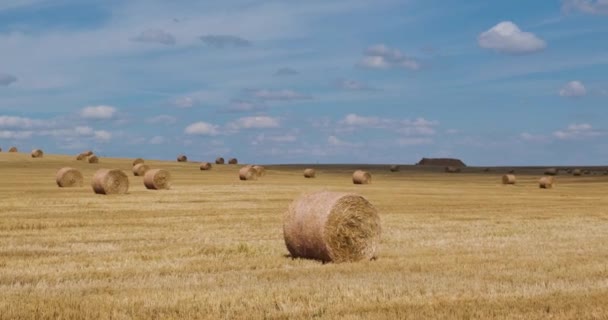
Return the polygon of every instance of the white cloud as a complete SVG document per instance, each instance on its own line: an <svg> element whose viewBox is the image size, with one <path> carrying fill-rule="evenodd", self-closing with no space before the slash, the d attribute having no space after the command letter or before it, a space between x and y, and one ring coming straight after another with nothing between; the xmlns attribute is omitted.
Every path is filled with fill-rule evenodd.
<svg viewBox="0 0 608 320"><path fill-rule="evenodd" d="M197 102L194 98L190 97L182 97L175 99L172 103L174 104L173 105L179 108L190 108L194 106Z"/></svg>
<svg viewBox="0 0 608 320"><path fill-rule="evenodd" d="M432 144L434 142L433 139L429 138L401 138L397 140L397 143L402 146L415 146Z"/></svg>
<svg viewBox="0 0 608 320"><path fill-rule="evenodd" d="M503 21L490 29L482 33L478 37L478 43L480 47L487 49L491 49L499 52L511 54L521 54L537 52L546 48L546 42L532 33L521 31L517 25L510 21Z"/></svg>
<svg viewBox="0 0 608 320"><path fill-rule="evenodd" d="M280 127L280 120L277 118L266 116L253 116L251 117L246 117L240 118L228 124L228 127L233 130L248 129L261 129L276 128Z"/></svg>
<svg viewBox="0 0 608 320"><path fill-rule="evenodd" d="M581 97L586 95L587 94L587 90L584 85L581 81L571 81L562 87L559 92L559 95L563 97Z"/></svg>
<svg viewBox="0 0 608 320"><path fill-rule="evenodd" d="M440 124L436 121L430 121L423 118L418 118L414 120L404 119L405 120L375 117L367 117L354 114L348 114L344 119L339 121L338 124L343 127L341 131L351 131L357 128L365 128L388 129L407 136L426 136L435 135L437 130L434 128Z"/></svg>
<svg viewBox="0 0 608 320"><path fill-rule="evenodd" d="M264 105L250 101L240 100L233 100L228 107L227 106L224 110L228 112L249 112L262 110L267 108Z"/></svg>
<svg viewBox="0 0 608 320"><path fill-rule="evenodd" d="M33 135L33 131L17 131L3 130L5 131L0 131L0 138L5 139L12 139L19 140L28 139Z"/></svg>
<svg viewBox="0 0 608 320"><path fill-rule="evenodd" d="M407 56L398 49L393 49L383 44L379 44L368 48L365 52L365 55L358 64L359 66L378 69L399 68L404 68L412 70L419 70L421 66L420 62L413 58Z"/></svg>
<svg viewBox="0 0 608 320"><path fill-rule="evenodd" d="M214 136L219 134L219 127L216 125L210 123L204 122L200 121L202 122L197 122L190 125L185 128L185 133L191 135L201 135Z"/></svg>
<svg viewBox="0 0 608 320"><path fill-rule="evenodd" d="M255 137L255 138L252 142L253 145L256 145L265 143L269 142L274 143L292 143L296 141L297 141L297 136L292 134L278 135L267 135L263 133Z"/></svg>
<svg viewBox="0 0 608 320"><path fill-rule="evenodd" d="M300 93L293 90L271 90L264 89L260 90L257 90L252 93L253 98L258 99L262 101L291 101L304 100L308 100L312 98L311 96Z"/></svg>
<svg viewBox="0 0 608 320"><path fill-rule="evenodd" d="M14 75L0 73L0 86L8 86L10 85L18 80L17 77L13 76Z"/></svg>
<svg viewBox="0 0 608 320"><path fill-rule="evenodd" d="M11 116L0 116L0 129L23 129L46 128L51 127L55 125L55 122L52 120L43 120L27 118L23 117Z"/></svg>
<svg viewBox="0 0 608 320"><path fill-rule="evenodd" d="M166 139L164 137L160 136L154 136L147 142L150 144L155 145L159 145L165 143Z"/></svg>
<svg viewBox="0 0 608 320"><path fill-rule="evenodd" d="M251 45L251 42L243 38L237 36L229 35L207 35L199 37L199 38L205 45L210 46L217 48L234 47L247 47Z"/></svg>
<svg viewBox="0 0 608 320"><path fill-rule="evenodd" d="M89 106L82 109L80 113L81 117L85 119L94 120L108 120L113 118L117 111L114 107L103 105L98 106Z"/></svg>
<svg viewBox="0 0 608 320"><path fill-rule="evenodd" d="M520 138L525 141L530 142L545 142L549 141L549 138L543 135L539 135L531 134L527 132L524 132L520 134Z"/></svg>
<svg viewBox="0 0 608 320"><path fill-rule="evenodd" d="M571 11L579 11L584 13L600 15L608 15L608 0L563 0L562 7L563 10L568 12Z"/></svg>
<svg viewBox="0 0 608 320"><path fill-rule="evenodd" d="M566 129L553 132L553 136L561 140L571 140L588 138L601 136L605 134L596 130L590 124L584 123L579 124L573 124L569 125Z"/></svg>
<svg viewBox="0 0 608 320"><path fill-rule="evenodd" d="M166 45L175 45L176 41L174 36L162 30L158 29L149 29L144 31L140 34L132 38L131 37L131 41L137 42L152 43L158 43Z"/></svg>
<svg viewBox="0 0 608 320"><path fill-rule="evenodd" d="M331 136L329 136L327 140L328 145L338 147L352 147L352 148L361 146L361 144L358 144L345 141L333 135Z"/></svg>
<svg viewBox="0 0 608 320"><path fill-rule="evenodd" d="M385 127L393 121L388 119L383 119L376 117L368 117L362 116L355 114L347 114L344 119L338 123L348 126L374 127Z"/></svg>
<svg viewBox="0 0 608 320"><path fill-rule="evenodd" d="M94 138L99 142L106 142L110 141L112 137L112 133L109 132L104 130L94 131Z"/></svg>
<svg viewBox="0 0 608 320"><path fill-rule="evenodd" d="M175 117L167 115L160 115L146 119L146 122L150 124L159 124L170 125L176 123L177 119Z"/></svg>

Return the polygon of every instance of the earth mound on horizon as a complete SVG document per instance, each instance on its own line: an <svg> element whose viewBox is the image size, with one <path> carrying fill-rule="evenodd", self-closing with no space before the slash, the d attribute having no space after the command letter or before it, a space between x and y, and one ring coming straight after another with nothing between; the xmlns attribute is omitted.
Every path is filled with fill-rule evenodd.
<svg viewBox="0 0 608 320"><path fill-rule="evenodd" d="M465 163L459 159L451 158L422 158L416 165L438 166L443 166L462 167L466 167Z"/></svg>

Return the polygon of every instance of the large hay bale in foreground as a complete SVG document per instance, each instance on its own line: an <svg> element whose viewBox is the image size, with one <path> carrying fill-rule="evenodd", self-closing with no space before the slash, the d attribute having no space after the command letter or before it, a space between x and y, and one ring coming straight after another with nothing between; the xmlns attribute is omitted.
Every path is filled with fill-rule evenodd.
<svg viewBox="0 0 608 320"><path fill-rule="evenodd" d="M177 161L180 162L187 162L188 160L186 155L180 155L177 157Z"/></svg>
<svg viewBox="0 0 608 320"><path fill-rule="evenodd" d="M93 155L89 157L88 158L88 163L93 164L99 163L99 158L97 156Z"/></svg>
<svg viewBox="0 0 608 320"><path fill-rule="evenodd" d="M308 168L304 170L304 177L307 178L314 178L316 177L316 173L315 169L312 168Z"/></svg>
<svg viewBox="0 0 608 320"><path fill-rule="evenodd" d="M56 182L58 186L63 188L82 187L84 182L84 179L82 173L76 169L68 167L64 167L57 172L56 177Z"/></svg>
<svg viewBox="0 0 608 320"><path fill-rule="evenodd" d="M143 163L136 164L138 165L133 166L132 171L135 177L136 176L143 176L147 173L146 172L150 170L150 167L147 165Z"/></svg>
<svg viewBox="0 0 608 320"><path fill-rule="evenodd" d="M14 147L14 146L10 148L8 152L11 153L17 153L18 151L17 147Z"/></svg>
<svg viewBox="0 0 608 320"><path fill-rule="evenodd" d="M136 158L133 162L132 165L133 167L139 164L141 164L145 163L144 159L140 158Z"/></svg>
<svg viewBox="0 0 608 320"><path fill-rule="evenodd" d="M94 174L92 182L92 188L96 194L110 195L117 194L124 194L128 192L129 186L129 180L127 174L120 170L116 169L112 170L108 169L100 169Z"/></svg>
<svg viewBox="0 0 608 320"><path fill-rule="evenodd" d="M546 169L544 173L545 175L554 176L558 174L558 169L556 168L550 168Z"/></svg>
<svg viewBox="0 0 608 320"><path fill-rule="evenodd" d="M212 168L212 164L208 162L204 162L200 164L200 170L211 170Z"/></svg>
<svg viewBox="0 0 608 320"><path fill-rule="evenodd" d="M256 172L258 177L261 177L266 175L266 171L264 167L263 166L255 165L254 164L253 168Z"/></svg>
<svg viewBox="0 0 608 320"><path fill-rule="evenodd" d="M505 185L512 185L516 184L516 179L515 175L509 174L502 176L502 183Z"/></svg>
<svg viewBox="0 0 608 320"><path fill-rule="evenodd" d="M553 188L554 180L552 176L546 176L539 179L539 187L542 189L549 189Z"/></svg>
<svg viewBox="0 0 608 320"><path fill-rule="evenodd" d="M258 174L257 176L257 171L253 168L254 167L249 165L242 167L239 171L239 179L243 181L252 180L257 180Z"/></svg>
<svg viewBox="0 0 608 320"><path fill-rule="evenodd" d="M228 164L234 165L238 164L238 160L235 158L231 158L230 160L229 158Z"/></svg>
<svg viewBox="0 0 608 320"><path fill-rule="evenodd" d="M445 172L450 173L460 173L461 171L461 169L457 167L452 166L448 166L445 168Z"/></svg>
<svg viewBox="0 0 608 320"><path fill-rule="evenodd" d="M221 165L225 164L225 161L223 157L218 157L217 159L216 157L215 163L219 165Z"/></svg>
<svg viewBox="0 0 608 320"><path fill-rule="evenodd" d="M572 175L575 176L581 176L582 174L582 170L580 169L576 169L572 170Z"/></svg>
<svg viewBox="0 0 608 320"><path fill-rule="evenodd" d="M147 189L157 190L170 189L171 176L169 171L161 169L154 169L147 172L144 177L144 184Z"/></svg>
<svg viewBox="0 0 608 320"><path fill-rule="evenodd" d="M389 170L392 172L398 172L400 169L401 168L397 165L392 165Z"/></svg>
<svg viewBox="0 0 608 320"><path fill-rule="evenodd" d="M42 158L44 156L44 152L40 149L34 149L33 151L32 149L31 156L33 158Z"/></svg>
<svg viewBox="0 0 608 320"><path fill-rule="evenodd" d="M324 262L351 262L363 260L370 260L376 257L377 250L380 243L381 229L380 219L375 207L360 195L332 192L319 192L302 196L291 203L285 214L283 227L285 243L292 257L320 260Z"/></svg>
<svg viewBox="0 0 608 320"><path fill-rule="evenodd" d="M352 177L354 185L355 184L371 184L372 180L372 177L370 173L362 170L358 170L353 173L353 177Z"/></svg>

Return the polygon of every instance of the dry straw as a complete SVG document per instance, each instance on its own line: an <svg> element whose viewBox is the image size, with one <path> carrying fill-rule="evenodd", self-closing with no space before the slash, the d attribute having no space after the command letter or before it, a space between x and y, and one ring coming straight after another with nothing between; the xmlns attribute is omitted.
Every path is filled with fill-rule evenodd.
<svg viewBox="0 0 608 320"><path fill-rule="evenodd" d="M574 176L581 176L582 174L582 170L580 169L576 169L572 170L573 177Z"/></svg>
<svg viewBox="0 0 608 320"><path fill-rule="evenodd" d="M545 175L554 176L558 174L558 169L556 168L548 168L550 169L546 169L544 173Z"/></svg>
<svg viewBox="0 0 608 320"><path fill-rule="evenodd" d="M212 168L212 164L208 162L204 162L200 164L200 170L211 170Z"/></svg>
<svg viewBox="0 0 608 320"><path fill-rule="evenodd" d="M460 173L461 171L461 169L457 167L452 166L448 166L445 168L445 172L450 173Z"/></svg>
<svg viewBox="0 0 608 320"><path fill-rule="evenodd" d="M354 185L355 184L371 184L372 180L371 174L365 171L359 170L358 170L353 173L353 177L352 177Z"/></svg>
<svg viewBox="0 0 608 320"><path fill-rule="evenodd" d="M44 152L40 149L34 149L36 150L32 150L31 155L32 158L42 158L44 156Z"/></svg>
<svg viewBox="0 0 608 320"><path fill-rule="evenodd" d="M13 146L13 147L10 148L8 152L11 153L17 153L18 151L18 149L17 148Z"/></svg>
<svg viewBox="0 0 608 320"><path fill-rule="evenodd" d="M99 158L97 156L93 155L88 158L88 163L94 164L99 163Z"/></svg>
<svg viewBox="0 0 608 320"><path fill-rule="evenodd" d="M88 156L84 153L80 153L82 154L77 155L76 160L81 161L88 160L87 158Z"/></svg>
<svg viewBox="0 0 608 320"><path fill-rule="evenodd" d="M266 171L264 167L263 166L255 165L253 167L254 171L255 170L258 177L261 177L266 175Z"/></svg>
<svg viewBox="0 0 608 320"><path fill-rule="evenodd" d="M256 180L258 176L256 170L252 167L254 166L247 165L249 166L242 167L239 171L239 179L244 181L251 180Z"/></svg>
<svg viewBox="0 0 608 320"><path fill-rule="evenodd" d="M166 170L160 169L154 169L147 172L144 177L144 184L147 189L157 190L170 189L170 185L171 177L170 173Z"/></svg>
<svg viewBox="0 0 608 320"><path fill-rule="evenodd" d="M400 169L398 165L393 165L390 167L390 171L393 172L398 172Z"/></svg>
<svg viewBox="0 0 608 320"><path fill-rule="evenodd" d="M100 169L94 174L92 182L92 187L95 193L98 194L110 195L117 194L124 194L128 192L129 186L129 181L128 177L124 172L120 170Z"/></svg>
<svg viewBox="0 0 608 320"><path fill-rule="evenodd" d="M381 230L380 218L375 207L361 196L353 194L330 192L319 192L302 196L291 203L285 214L283 227L285 243L292 257L320 260L326 262L350 262L375 259L380 242Z"/></svg>
<svg viewBox="0 0 608 320"><path fill-rule="evenodd" d="M144 159L140 158L136 158L133 162L133 164L131 165L135 166L139 164L143 164L145 162Z"/></svg>
<svg viewBox="0 0 608 320"><path fill-rule="evenodd" d="M215 163L219 165L224 164L225 164L225 161L223 157L218 157L217 159L216 157Z"/></svg>
<svg viewBox="0 0 608 320"><path fill-rule="evenodd" d="M187 156L185 155L180 155L177 157L177 161L180 162L187 162Z"/></svg>
<svg viewBox="0 0 608 320"><path fill-rule="evenodd" d="M539 187L542 189L550 189L553 187L554 181L553 177L551 176L546 176L539 179Z"/></svg>
<svg viewBox="0 0 608 320"><path fill-rule="evenodd" d="M92 156L94 154L93 151L89 150L82 153L83 154L87 157Z"/></svg>
<svg viewBox="0 0 608 320"><path fill-rule="evenodd" d="M315 169L309 168L308 168L304 170L304 177L307 178L314 178L316 177L316 173Z"/></svg>
<svg viewBox="0 0 608 320"><path fill-rule="evenodd" d="M56 177L56 182L59 187L65 188L78 187L82 187L84 179L82 173L76 169L68 167L64 167L57 172Z"/></svg>
<svg viewBox="0 0 608 320"><path fill-rule="evenodd" d="M143 163L136 164L138 165L133 166L132 171L135 177L136 176L143 176L147 173L146 172L150 170L150 167L147 165Z"/></svg>
<svg viewBox="0 0 608 320"><path fill-rule="evenodd" d="M515 175L509 174L502 176L502 183L505 185L511 185L516 184L516 179Z"/></svg>
<svg viewBox="0 0 608 320"><path fill-rule="evenodd" d="M231 158L230 160L229 158L228 164L234 165L238 164L238 160L235 158Z"/></svg>

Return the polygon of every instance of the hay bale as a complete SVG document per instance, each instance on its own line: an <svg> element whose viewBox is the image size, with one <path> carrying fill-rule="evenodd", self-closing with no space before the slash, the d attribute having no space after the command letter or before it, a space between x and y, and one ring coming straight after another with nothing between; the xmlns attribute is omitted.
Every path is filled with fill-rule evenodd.
<svg viewBox="0 0 608 320"><path fill-rule="evenodd" d="M160 169L154 169L147 172L144 177L144 184L147 189L157 190L170 189L170 185L171 177L170 173L166 170Z"/></svg>
<svg viewBox="0 0 608 320"><path fill-rule="evenodd" d="M486 168L482 171L486 173L491 172L491 169L490 168Z"/></svg>
<svg viewBox="0 0 608 320"><path fill-rule="evenodd" d="M265 176L266 174L265 168L263 166L255 165L254 164L253 169L256 170L257 176L260 177Z"/></svg>
<svg viewBox="0 0 608 320"><path fill-rule="evenodd" d="M352 177L354 185L355 184L371 184L372 180L372 178L371 174L365 171L361 170L358 170L353 173L353 177Z"/></svg>
<svg viewBox="0 0 608 320"><path fill-rule="evenodd" d="M87 157L94 155L93 151L89 150L82 153L83 154Z"/></svg>
<svg viewBox="0 0 608 320"><path fill-rule="evenodd" d="M258 174L257 176L257 171L253 168L254 167L249 165L242 167L239 171L239 179L244 181L251 180L257 180Z"/></svg>
<svg viewBox="0 0 608 320"><path fill-rule="evenodd" d="M461 171L461 169L457 167L452 166L448 166L445 168L445 172L450 173L460 173Z"/></svg>
<svg viewBox="0 0 608 320"><path fill-rule="evenodd" d="M0 152L2 152L2 148L0 146Z"/></svg>
<svg viewBox="0 0 608 320"><path fill-rule="evenodd" d="M133 167L139 164L141 164L145 163L144 159L140 158L136 158L133 162L132 165Z"/></svg>
<svg viewBox="0 0 608 320"><path fill-rule="evenodd" d="M304 177L307 178L314 178L316 177L316 173L315 169L309 168L308 168L304 170Z"/></svg>
<svg viewBox="0 0 608 320"><path fill-rule="evenodd" d="M13 147L10 148L8 152L11 153L17 153L18 151L18 149L17 148L13 146Z"/></svg>
<svg viewBox="0 0 608 320"><path fill-rule="evenodd" d="M150 167L147 165L143 163L136 164L138 165L133 166L132 171L135 177L136 176L143 176L147 173L146 172L150 170Z"/></svg>
<svg viewBox="0 0 608 320"><path fill-rule="evenodd" d="M363 260L370 260L375 258L380 243L381 229L380 219L375 207L363 197L355 194L331 192L318 192L302 196L292 202L285 214L283 227L285 244L292 257L320 260L324 262L353 262Z"/></svg>
<svg viewBox="0 0 608 320"><path fill-rule="evenodd" d="M84 153L80 153L82 154L77 155L76 160L81 161L88 160L88 156Z"/></svg>
<svg viewBox="0 0 608 320"><path fill-rule="evenodd" d="M82 187L84 182L84 179L82 173L76 169L68 167L64 167L57 172L56 177L56 182L59 187L63 188Z"/></svg>
<svg viewBox="0 0 608 320"><path fill-rule="evenodd" d="M502 183L505 185L511 185L516 184L516 179L515 175L509 174L502 176Z"/></svg>
<svg viewBox="0 0 608 320"><path fill-rule="evenodd" d="M558 174L558 169L556 168L550 168L546 169L544 173L545 175L554 176Z"/></svg>
<svg viewBox="0 0 608 320"><path fill-rule="evenodd" d="M99 163L99 158L97 156L93 155L89 157L88 158L88 163L93 164Z"/></svg>
<svg viewBox="0 0 608 320"><path fill-rule="evenodd" d="M582 170L580 169L576 169L572 170L572 175L575 176L581 176L582 174Z"/></svg>
<svg viewBox="0 0 608 320"><path fill-rule="evenodd" d="M591 173L591 171L589 170L584 170L583 173L585 175L590 175Z"/></svg>
<svg viewBox="0 0 608 320"><path fill-rule="evenodd" d="M187 162L187 160L188 160L186 155L180 155L177 157L177 161L180 162Z"/></svg>
<svg viewBox="0 0 608 320"><path fill-rule="evenodd" d="M40 149L34 149L36 150L32 150L31 155L32 158L42 158L44 156L44 152Z"/></svg>
<svg viewBox="0 0 608 320"><path fill-rule="evenodd" d="M225 161L223 157L218 157L217 159L216 157L215 163L219 165L221 165L225 164Z"/></svg>
<svg viewBox="0 0 608 320"><path fill-rule="evenodd" d="M109 195L118 194L123 194L127 193L129 186L129 180L127 174L120 170L116 169L112 170L108 169L99 169L93 177L92 184L93 191L97 194Z"/></svg>
<svg viewBox="0 0 608 320"><path fill-rule="evenodd" d="M554 181L553 177L551 176L544 176L546 177L542 177L539 181L539 187L542 189L550 189L553 187Z"/></svg>
<svg viewBox="0 0 608 320"><path fill-rule="evenodd" d="M238 164L238 160L235 158L231 158L230 160L229 158L228 164L234 165Z"/></svg>
<svg viewBox="0 0 608 320"><path fill-rule="evenodd" d="M398 172L400 169L398 165L392 165L389 170L392 172Z"/></svg>
<svg viewBox="0 0 608 320"><path fill-rule="evenodd" d="M514 171L516 170L512 169L508 171L509 174L513 174L516 172Z"/></svg>
<svg viewBox="0 0 608 320"><path fill-rule="evenodd" d="M200 170L211 170L212 168L212 164L208 162L204 162L200 164Z"/></svg>

